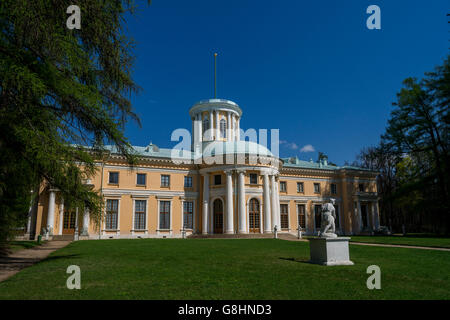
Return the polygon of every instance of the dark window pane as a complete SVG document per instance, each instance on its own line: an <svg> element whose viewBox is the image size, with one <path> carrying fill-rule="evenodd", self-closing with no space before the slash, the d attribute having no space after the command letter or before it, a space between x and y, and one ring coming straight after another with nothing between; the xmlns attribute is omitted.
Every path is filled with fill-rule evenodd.
<svg viewBox="0 0 450 320"><path fill-rule="evenodd" d="M193 202L188 201L183 203L184 221L184 228L188 229L192 229L193 227Z"/></svg>
<svg viewBox="0 0 450 320"><path fill-rule="evenodd" d="M215 175L214 177L215 185L221 185L221 175Z"/></svg>
<svg viewBox="0 0 450 320"><path fill-rule="evenodd" d="M168 201L161 201L160 204L160 229L169 229L170 227L170 202Z"/></svg>
<svg viewBox="0 0 450 320"><path fill-rule="evenodd" d="M250 184L257 184L258 182L258 178L257 174L250 174Z"/></svg>
<svg viewBox="0 0 450 320"><path fill-rule="evenodd" d="M146 174L137 174L137 184L140 185L145 185L146 183Z"/></svg>
<svg viewBox="0 0 450 320"><path fill-rule="evenodd" d="M305 205L301 204L302 205L298 205L298 222L301 228L305 229L306 228L305 211Z"/></svg>
<svg viewBox="0 0 450 320"><path fill-rule="evenodd" d="M184 186L187 187L192 187L192 177L186 176L184 178Z"/></svg>
<svg viewBox="0 0 450 320"><path fill-rule="evenodd" d="M280 204L280 209L281 229L287 229L289 228L288 219L288 204Z"/></svg>
<svg viewBox="0 0 450 320"><path fill-rule="evenodd" d="M110 172L109 175L109 183L117 184L118 183L119 173L117 172Z"/></svg>
<svg viewBox="0 0 450 320"><path fill-rule="evenodd" d="M170 185L170 176L168 175L161 175L161 186L165 187L169 187Z"/></svg>
<svg viewBox="0 0 450 320"><path fill-rule="evenodd" d="M321 227L321 205L316 205L314 206L315 216L315 225L316 229L320 229Z"/></svg>

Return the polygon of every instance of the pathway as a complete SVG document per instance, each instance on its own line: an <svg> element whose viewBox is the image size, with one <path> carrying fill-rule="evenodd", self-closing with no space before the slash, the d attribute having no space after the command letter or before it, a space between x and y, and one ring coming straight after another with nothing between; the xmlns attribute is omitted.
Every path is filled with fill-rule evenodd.
<svg viewBox="0 0 450 320"><path fill-rule="evenodd" d="M0 282L8 278L17 273L24 268L28 267L40 261L45 258L51 253L68 245L72 241L49 241L41 245L29 249L25 249L12 253L5 257L0 257Z"/></svg>

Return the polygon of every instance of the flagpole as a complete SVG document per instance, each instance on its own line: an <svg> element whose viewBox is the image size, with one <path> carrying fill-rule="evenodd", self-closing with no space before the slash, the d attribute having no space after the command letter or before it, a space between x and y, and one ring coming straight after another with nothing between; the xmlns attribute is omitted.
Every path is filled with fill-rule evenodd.
<svg viewBox="0 0 450 320"><path fill-rule="evenodd" d="M217 97L216 91L217 89L216 82L217 84L216 79L216 75L217 71L216 64L217 53L214 53L214 99L218 98Z"/></svg>

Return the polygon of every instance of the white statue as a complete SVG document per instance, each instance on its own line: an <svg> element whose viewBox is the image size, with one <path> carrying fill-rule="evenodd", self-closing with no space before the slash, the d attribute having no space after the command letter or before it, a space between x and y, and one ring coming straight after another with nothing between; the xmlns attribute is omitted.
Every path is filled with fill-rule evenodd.
<svg viewBox="0 0 450 320"><path fill-rule="evenodd" d="M322 220L321 231L319 232L319 236L321 237L336 238L337 236L335 233L335 221L336 217L334 205L335 201L335 199L331 198L329 203L326 203L322 205Z"/></svg>

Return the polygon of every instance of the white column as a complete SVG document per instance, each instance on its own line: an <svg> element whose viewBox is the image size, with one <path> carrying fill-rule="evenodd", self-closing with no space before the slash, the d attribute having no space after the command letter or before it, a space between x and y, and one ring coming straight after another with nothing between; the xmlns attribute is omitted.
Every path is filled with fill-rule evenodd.
<svg viewBox="0 0 450 320"><path fill-rule="evenodd" d="M47 228L49 235L53 235L54 223L55 200L55 190L49 190L49 202L47 220Z"/></svg>
<svg viewBox="0 0 450 320"><path fill-rule="evenodd" d="M197 128L198 132L198 136L199 142L202 142L203 138L203 130L202 126L203 126L201 114L197 114L197 119L198 123Z"/></svg>
<svg viewBox="0 0 450 320"><path fill-rule="evenodd" d="M79 211L77 206L76 208L75 229L74 239L76 242L79 238L79 226L78 228L79 222Z"/></svg>
<svg viewBox="0 0 450 320"><path fill-rule="evenodd" d="M374 205L375 209L375 229L378 229L380 226L380 211L378 207L378 201L379 200L375 201Z"/></svg>
<svg viewBox="0 0 450 320"><path fill-rule="evenodd" d="M227 112L227 141L232 141L232 131L231 116L231 112Z"/></svg>
<svg viewBox="0 0 450 320"><path fill-rule="evenodd" d="M237 136L236 140L239 141L240 141L240 118L239 118L235 121L237 121L237 129L236 134Z"/></svg>
<svg viewBox="0 0 450 320"><path fill-rule="evenodd" d="M213 115L213 111L211 110L209 114L210 118L209 120L211 121L209 121L210 129L209 136L210 140L213 140L213 136L214 132L213 127L213 120L214 122Z"/></svg>
<svg viewBox="0 0 450 320"><path fill-rule="evenodd" d="M194 118L191 118L192 123L191 128L191 151L193 151L195 150L195 146L197 143L197 139L196 141L197 136L196 133L197 129L197 125L196 116L192 117Z"/></svg>
<svg viewBox="0 0 450 320"><path fill-rule="evenodd" d="M359 231L358 229L359 233L362 229L363 227L362 221L361 206L359 199L358 198L357 205L357 211L359 226Z"/></svg>
<svg viewBox="0 0 450 320"><path fill-rule="evenodd" d="M271 214L272 225L271 227L273 232L273 228L277 225L277 229L279 230L280 228L279 224L278 226L277 223L277 219L276 214L277 210L276 205L276 187L275 176L273 175L270 176L271 186L271 209L272 207Z"/></svg>
<svg viewBox="0 0 450 320"><path fill-rule="evenodd" d="M230 141L235 141L236 134L235 133L236 128L235 127L235 116L233 113L231 116L231 125L230 123L231 129L231 134Z"/></svg>
<svg viewBox="0 0 450 320"><path fill-rule="evenodd" d="M82 235L85 236L89 236L89 226L90 218L89 209L87 208L86 207L84 212L83 219L83 224Z"/></svg>
<svg viewBox="0 0 450 320"><path fill-rule="evenodd" d="M209 174L204 174L203 176L204 180L203 191L203 198L202 223L202 233L204 234L208 234L208 215L209 207L208 209L209 199Z"/></svg>
<svg viewBox="0 0 450 320"><path fill-rule="evenodd" d="M27 220L26 234L28 238L31 232L32 215L33 211L34 198L33 194L33 190L31 190L31 198L30 203Z"/></svg>
<svg viewBox="0 0 450 320"><path fill-rule="evenodd" d="M276 214L277 228L280 232L281 230L281 225L280 208L279 192L279 188L278 181L276 178L275 182L276 200Z"/></svg>
<svg viewBox="0 0 450 320"><path fill-rule="evenodd" d="M272 232L271 220L270 201L270 200L269 178L267 173L264 173L263 177L264 177L263 183L264 183L263 187L264 215L264 233L268 233Z"/></svg>
<svg viewBox="0 0 450 320"><path fill-rule="evenodd" d="M229 234L233 234L234 232L233 210L233 194L232 175L232 171L230 170L225 172L226 174L227 200L226 198L227 204L227 208L226 213L227 211L226 222L226 231L225 233Z"/></svg>
<svg viewBox="0 0 450 320"><path fill-rule="evenodd" d="M376 231L379 227L379 214L378 205L378 201L376 201L373 203L374 213L374 227Z"/></svg>
<svg viewBox="0 0 450 320"><path fill-rule="evenodd" d="M62 235L63 228L64 210L64 200L62 197L61 202L61 203L59 207L59 227L58 234L61 235Z"/></svg>
<svg viewBox="0 0 450 320"><path fill-rule="evenodd" d="M220 115L218 110L215 111L216 129L216 139L217 141L220 137L221 139L220 130Z"/></svg>
<svg viewBox="0 0 450 320"><path fill-rule="evenodd" d="M245 202L245 190L244 175L244 171L238 171L239 176L238 180L239 196L239 233L245 233L247 232L246 225Z"/></svg>

